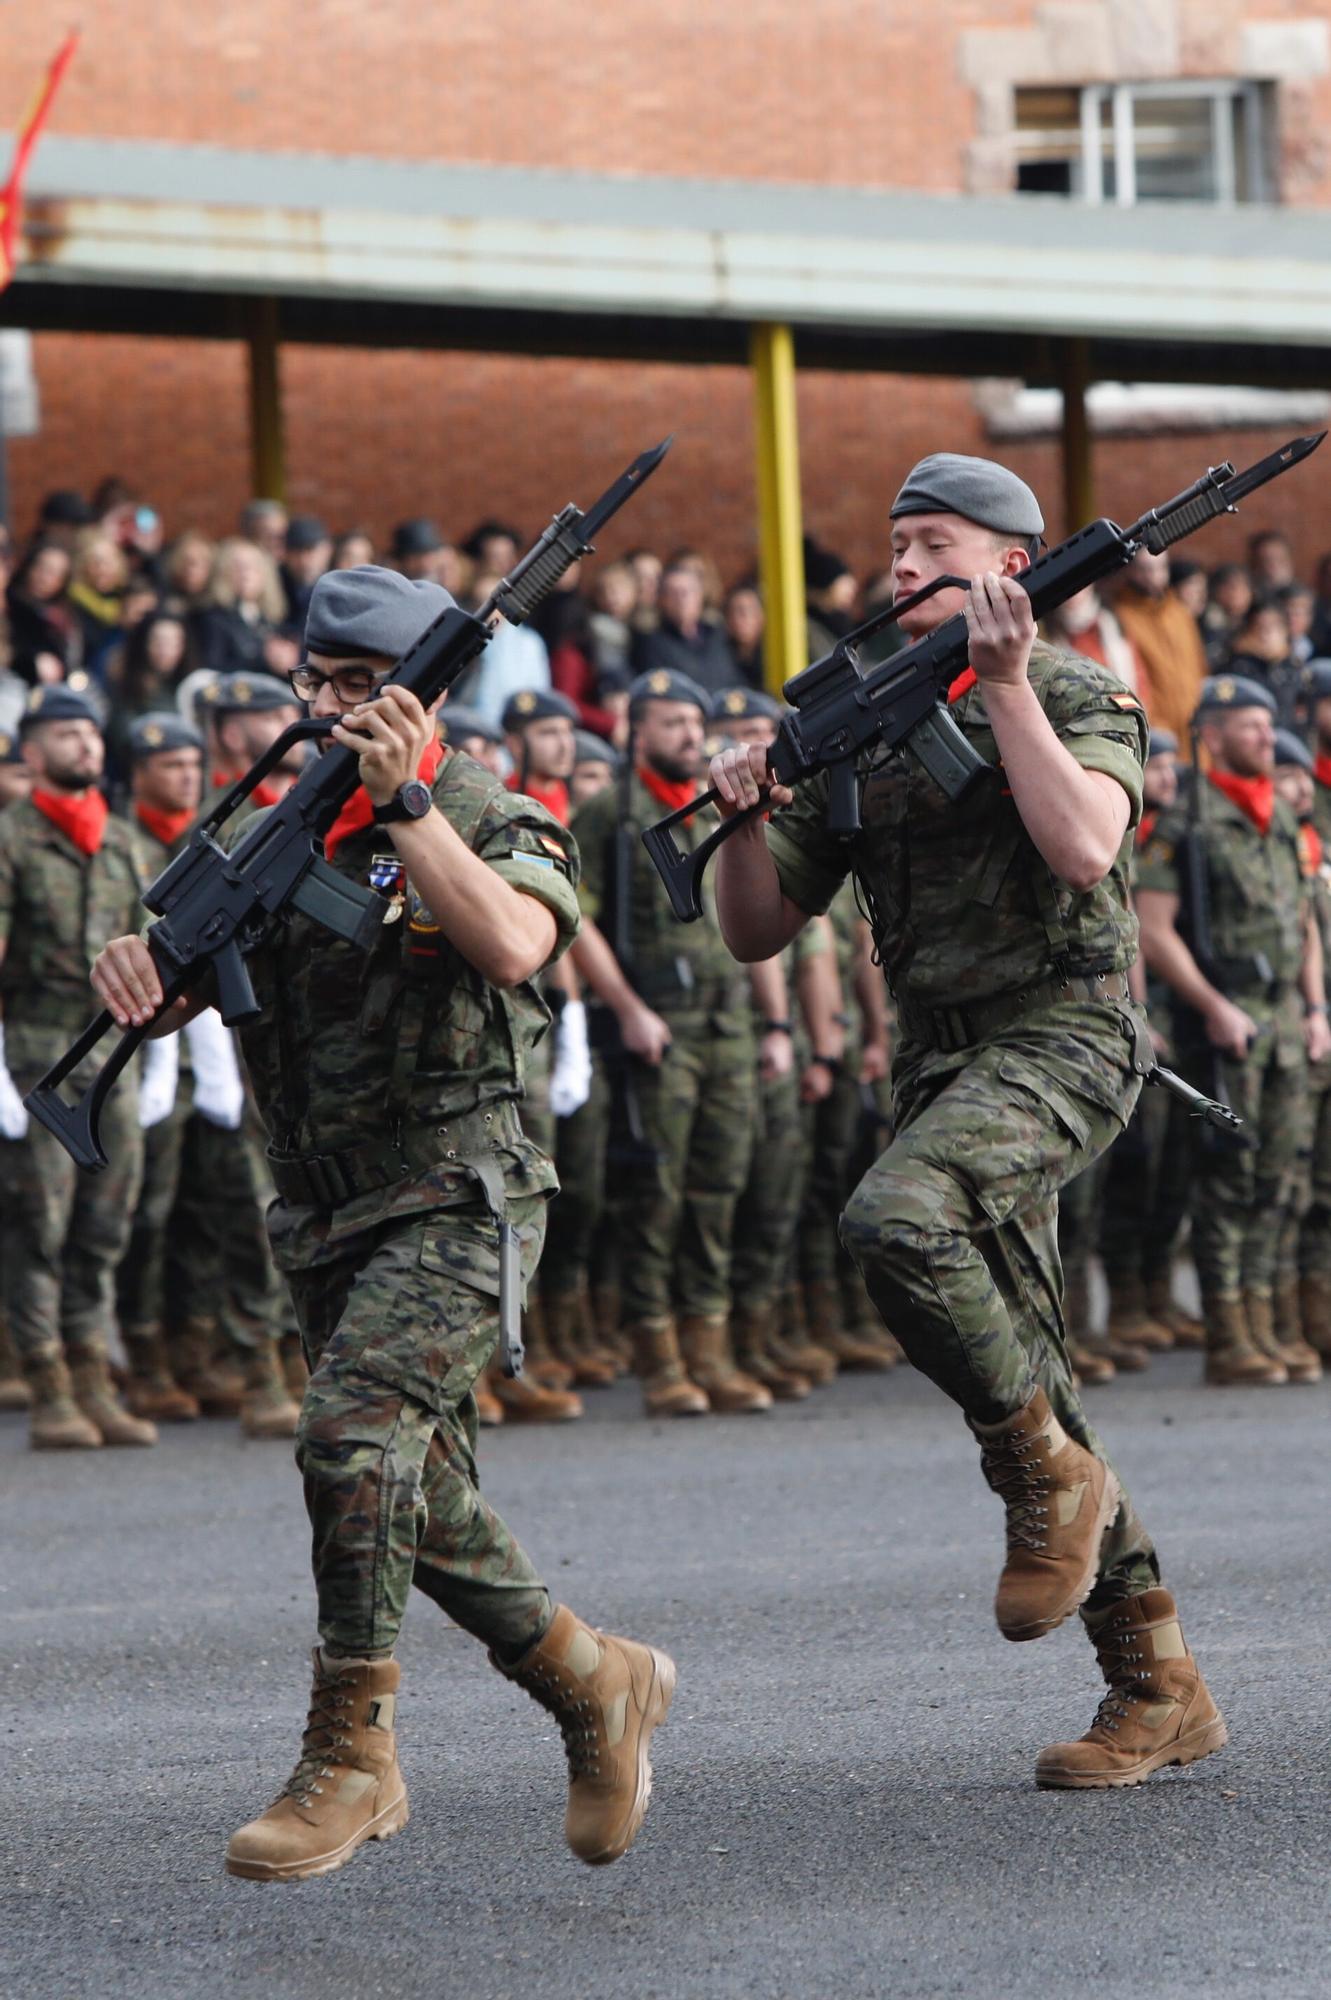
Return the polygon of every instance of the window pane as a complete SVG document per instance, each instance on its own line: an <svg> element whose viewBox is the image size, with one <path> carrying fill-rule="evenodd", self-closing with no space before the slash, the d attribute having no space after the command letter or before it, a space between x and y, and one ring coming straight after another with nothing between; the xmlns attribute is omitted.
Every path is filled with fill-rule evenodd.
<svg viewBox="0 0 1331 2000"><path fill-rule="evenodd" d="M1015 108L1015 179L1018 192L1079 194L1082 188L1080 112L1080 91L1074 88L1032 88L1017 90Z"/></svg>
<svg viewBox="0 0 1331 2000"><path fill-rule="evenodd" d="M1204 96L1174 98L1134 95L1133 130L1138 200L1216 200L1220 197L1214 153L1212 99Z"/></svg>

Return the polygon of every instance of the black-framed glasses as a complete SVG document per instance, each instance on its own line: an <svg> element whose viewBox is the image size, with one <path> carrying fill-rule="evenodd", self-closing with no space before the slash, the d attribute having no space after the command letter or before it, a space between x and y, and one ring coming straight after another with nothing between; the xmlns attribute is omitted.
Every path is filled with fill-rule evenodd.
<svg viewBox="0 0 1331 2000"><path fill-rule="evenodd" d="M325 686L331 686L339 704L352 706L372 698L383 679L382 675L367 667L350 666L327 674L311 666L306 662L301 662L291 671L290 682L293 689L303 701L314 703Z"/></svg>

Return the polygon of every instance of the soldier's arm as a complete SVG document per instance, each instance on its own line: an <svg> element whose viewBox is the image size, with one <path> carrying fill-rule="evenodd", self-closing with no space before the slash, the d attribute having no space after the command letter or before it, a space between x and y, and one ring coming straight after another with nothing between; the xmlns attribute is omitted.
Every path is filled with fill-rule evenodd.
<svg viewBox="0 0 1331 2000"><path fill-rule="evenodd" d="M580 932L570 952L577 972L601 1002L614 1012L626 1049L654 1066L659 1064L671 1039L667 1023L644 1003L631 987L598 925L584 912Z"/></svg>
<svg viewBox="0 0 1331 2000"><path fill-rule="evenodd" d="M1322 941L1313 903L1310 897L1305 906L1303 951L1300 969L1299 984L1304 1004L1306 1050L1310 1061L1321 1061L1331 1050L1331 1030L1328 1026Z"/></svg>
<svg viewBox="0 0 1331 2000"><path fill-rule="evenodd" d="M164 993L156 963L142 936L132 935L112 940L95 959L90 980L96 994L120 1028L143 1025L161 1005ZM180 997L148 1031L148 1038L156 1039L176 1032L211 1004L211 997L206 990Z"/></svg>
<svg viewBox="0 0 1331 2000"><path fill-rule="evenodd" d="M783 962L779 957L749 966L749 981L754 1003L763 1021L788 1023L789 1000ZM766 1081L788 1074L793 1066L793 1040L786 1026L776 1029L764 1028L760 1038L760 1073Z"/></svg>
<svg viewBox="0 0 1331 2000"><path fill-rule="evenodd" d="M1177 894L1140 887L1136 893L1142 953L1149 967L1168 984L1177 997L1199 1015L1212 1045L1242 1060L1257 1029L1251 1018L1207 980L1176 925L1181 902Z"/></svg>
<svg viewBox="0 0 1331 2000"><path fill-rule="evenodd" d="M854 993L861 1015L863 1044L860 1080L871 1083L887 1076L890 1065L890 1039L886 987L880 971L873 961L873 942L869 926L862 918L857 928L858 947L853 972Z"/></svg>
<svg viewBox="0 0 1331 2000"><path fill-rule="evenodd" d="M716 856L715 890L718 921L726 946L738 961L750 963L775 957L791 943L814 912L787 896L769 845L763 816L755 815L722 845ZM730 747L712 759L708 781L718 794L717 811L724 820L757 806L766 780L766 750L758 745ZM773 811L794 806L796 797L788 787L772 786L766 796ZM833 878L821 911L839 884L840 876Z"/></svg>

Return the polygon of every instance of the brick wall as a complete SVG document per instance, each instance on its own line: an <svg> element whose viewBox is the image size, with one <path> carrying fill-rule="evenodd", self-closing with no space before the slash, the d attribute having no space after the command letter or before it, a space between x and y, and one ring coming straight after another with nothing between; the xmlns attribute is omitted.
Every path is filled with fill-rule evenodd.
<svg viewBox="0 0 1331 2000"><path fill-rule="evenodd" d="M412 9L349 5L347 0L229 0L220 10L185 9L168 0L92 0L83 8L84 42L57 104L56 130L70 134L642 172L962 189L994 97L975 88L975 68L1035 45L1014 39L1077 13L1078 33L1115 37L1126 58L1169 42L1185 74L1237 75L1255 23L1291 36L1295 65L1313 13L1309 0L1089 0L1077 11L1024 0L952 0L945 10L888 0L755 0L743 7L686 0L624 0L582 12L579 31L553 0L520 0L500 16L462 0L424 0ZM431 511L454 533L491 511L534 529L566 497L587 498L633 449L671 428L680 436L674 459L637 506L628 534L666 546L687 538L714 548L728 576L752 560L753 484L749 386L744 371L288 348L283 356L290 498L341 525L363 520L379 535L405 513ZM9 447L16 524L26 527L43 490L92 484L110 470L139 481L173 526L229 527L248 489L244 355L234 344L45 337L36 342L45 429ZM967 384L807 374L800 388L808 525L862 569L881 560L885 506L903 468L928 448L988 449ZM1176 489L1209 459L1254 456L1268 440L1254 435L1104 442L1097 447L1102 507L1126 515ZM1281 89L1281 149L1294 199L1331 203L1331 82L1307 66ZM0 123L12 123L58 36L48 13L21 0L0 0ZM1308 563L1331 538L1292 481L1262 511L1294 532ZM995 447L1041 487L1051 522L1061 517L1053 446ZM1237 530L1214 528L1206 554L1230 553Z"/></svg>

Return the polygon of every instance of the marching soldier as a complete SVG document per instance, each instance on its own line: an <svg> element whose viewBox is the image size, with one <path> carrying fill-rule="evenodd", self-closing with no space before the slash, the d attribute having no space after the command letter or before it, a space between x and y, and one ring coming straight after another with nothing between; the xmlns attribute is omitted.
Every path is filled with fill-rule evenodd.
<svg viewBox="0 0 1331 2000"><path fill-rule="evenodd" d="M982 1472L1006 1505L1008 1550L994 1605L999 1628L1011 1640L1036 1639L1081 1609L1110 1693L1081 1741L1050 1746L1036 1762L1039 1785L1076 1788L1138 1783L1165 1765L1207 1755L1225 1742L1225 1728L1187 1648L1153 1548L1091 1428L1074 1389L1064 1347L1055 1231L1057 1191L1120 1132L1137 1097L1146 1026L1125 977L1136 950L1126 882L1131 826L1140 813L1146 722L1139 701L1105 670L1037 643L1030 599L1018 582L1044 525L1034 494L1005 467L941 453L916 465L892 506L893 587L900 597L953 573L971 576L969 591L942 590L901 617L906 638L923 637L960 610L969 630L969 664L947 692L953 718L992 773L958 804L903 750L862 759L862 830L849 841L829 828L826 774L793 793L772 785L770 825L755 811L719 852L715 897L724 938L741 962L768 958L829 904L852 866L874 914L875 942L898 1009L894 1138L852 1196L841 1227L876 1305L915 1365L960 1405L980 1446ZM762 804L766 758L753 749L724 751L710 767L725 816Z"/></svg>
<svg viewBox="0 0 1331 2000"><path fill-rule="evenodd" d="M1172 990L1178 1011L1178 1059L1183 1072L1208 1090L1216 1080L1245 1121L1244 1144L1199 1142L1193 1164L1192 1251L1202 1289L1208 1384L1239 1385L1315 1380L1320 1371L1316 1356L1298 1336L1280 1340L1273 1317L1276 1258L1282 1226L1293 1205L1308 1064L1331 1055L1321 946L1301 854L1299 824L1273 785L1275 700L1262 685L1226 674L1205 682L1194 725L1210 761L1185 808L1178 805L1162 814L1139 859L1137 898L1146 963Z"/></svg>
<svg viewBox="0 0 1331 2000"><path fill-rule="evenodd" d="M21 724L22 754L33 774L32 794L0 816L0 995L4 999L0 1064L12 1077L11 1122L0 1145L0 1277L9 1327L31 1391L30 1441L34 1449L153 1445L156 1429L123 1410L114 1393L107 1365L116 1269L125 1247L143 1162L133 1075L120 1078L103 1111L102 1134L111 1164L98 1176L81 1175L59 1142L15 1103L60 1058L89 1019L88 976L94 958L111 937L141 922L140 876L130 828L110 817L98 783L104 767L104 743L95 708L78 692L57 685L35 691ZM74 1088L90 1080L87 1068L72 1079Z"/></svg>

